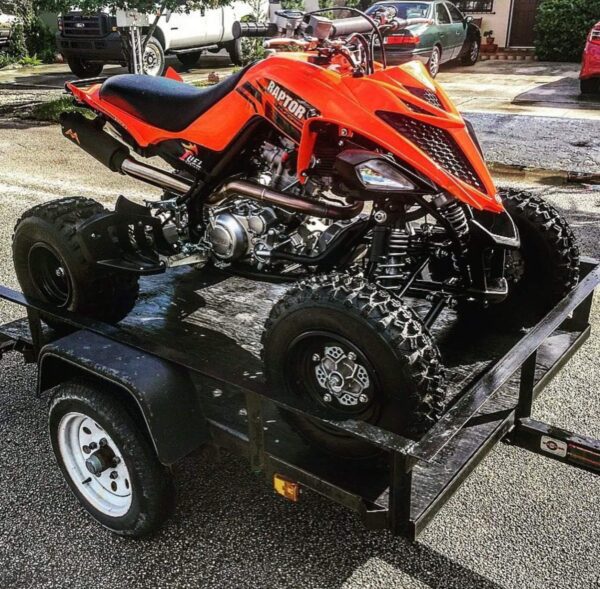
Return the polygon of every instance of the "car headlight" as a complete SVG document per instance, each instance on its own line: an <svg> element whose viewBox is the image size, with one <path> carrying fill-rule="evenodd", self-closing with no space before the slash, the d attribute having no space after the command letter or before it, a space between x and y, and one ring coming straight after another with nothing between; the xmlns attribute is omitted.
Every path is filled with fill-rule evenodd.
<svg viewBox="0 0 600 589"><path fill-rule="evenodd" d="M359 180L366 189L377 191L408 191L415 190L416 186L405 176L393 166L379 159L373 159L360 163L355 167Z"/></svg>

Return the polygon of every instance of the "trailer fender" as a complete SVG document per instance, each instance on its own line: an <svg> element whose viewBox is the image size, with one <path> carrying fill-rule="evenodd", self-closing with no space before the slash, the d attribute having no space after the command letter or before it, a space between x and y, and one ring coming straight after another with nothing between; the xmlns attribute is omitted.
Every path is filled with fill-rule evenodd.
<svg viewBox="0 0 600 589"><path fill-rule="evenodd" d="M76 377L93 378L110 384L110 389L125 396L124 401L133 401L140 413L161 463L165 465L173 464L209 440L208 428L192 379L186 369L152 355L94 333L82 330L66 336L44 346L39 354L38 390L40 394L61 383Z"/></svg>

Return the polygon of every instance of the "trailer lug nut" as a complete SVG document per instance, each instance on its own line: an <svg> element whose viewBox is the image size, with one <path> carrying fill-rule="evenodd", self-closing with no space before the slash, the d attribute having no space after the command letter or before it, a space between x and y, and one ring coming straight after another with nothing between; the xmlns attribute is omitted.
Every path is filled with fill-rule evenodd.
<svg viewBox="0 0 600 589"><path fill-rule="evenodd" d="M83 452L87 454L89 454L91 451L90 447L88 445L84 445L82 448Z"/></svg>
<svg viewBox="0 0 600 589"><path fill-rule="evenodd" d="M55 272L56 276L60 278L64 278L65 276L65 271L63 267L58 267Z"/></svg>
<svg viewBox="0 0 600 589"><path fill-rule="evenodd" d="M107 440L105 438L101 438L99 442L100 447L105 447L107 444Z"/></svg>
<svg viewBox="0 0 600 589"><path fill-rule="evenodd" d="M121 463L121 459L118 456L114 456L113 459L113 465L116 466Z"/></svg>
<svg viewBox="0 0 600 589"><path fill-rule="evenodd" d="M363 393L364 394L360 394L359 399L358 398L359 402L360 402L364 404L368 402L369 400L368 396L367 395Z"/></svg>
<svg viewBox="0 0 600 589"><path fill-rule="evenodd" d="M118 472L116 471L114 471L109 474L110 478L113 479L113 480L118 478Z"/></svg>
<svg viewBox="0 0 600 589"><path fill-rule="evenodd" d="M352 352L349 352L347 356L349 360L354 361L357 359L356 354Z"/></svg>
<svg viewBox="0 0 600 589"><path fill-rule="evenodd" d="M331 402L332 400L332 396L328 393L327 393L323 395L323 401L327 403Z"/></svg>
<svg viewBox="0 0 600 589"><path fill-rule="evenodd" d="M315 363L316 362L320 361L320 357L319 354L315 354L317 353L313 354L312 359Z"/></svg>
<svg viewBox="0 0 600 589"><path fill-rule="evenodd" d="M96 442L91 442L89 445L89 449L91 450L95 450L98 446Z"/></svg>

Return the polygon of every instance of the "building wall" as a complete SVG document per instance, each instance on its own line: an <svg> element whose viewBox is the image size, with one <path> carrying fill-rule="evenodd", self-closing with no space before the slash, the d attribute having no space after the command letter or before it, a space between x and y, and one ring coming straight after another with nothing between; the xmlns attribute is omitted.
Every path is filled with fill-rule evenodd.
<svg viewBox="0 0 600 589"><path fill-rule="evenodd" d="M481 13L469 12L468 14L474 18L482 18L481 29L482 33L489 30L493 30L493 35L496 44L500 47L504 47L508 46L508 33L510 18L512 0L494 0L492 13Z"/></svg>

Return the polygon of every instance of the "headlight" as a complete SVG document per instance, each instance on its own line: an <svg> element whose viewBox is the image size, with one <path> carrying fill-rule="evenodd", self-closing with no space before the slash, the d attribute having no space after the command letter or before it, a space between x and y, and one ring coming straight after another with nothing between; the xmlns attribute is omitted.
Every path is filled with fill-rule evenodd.
<svg viewBox="0 0 600 589"><path fill-rule="evenodd" d="M359 164L355 168L359 179L365 188L369 190L382 191L406 191L415 190L416 186L407 178L393 166L379 159L372 159Z"/></svg>

